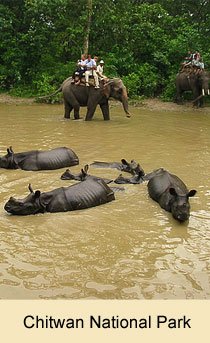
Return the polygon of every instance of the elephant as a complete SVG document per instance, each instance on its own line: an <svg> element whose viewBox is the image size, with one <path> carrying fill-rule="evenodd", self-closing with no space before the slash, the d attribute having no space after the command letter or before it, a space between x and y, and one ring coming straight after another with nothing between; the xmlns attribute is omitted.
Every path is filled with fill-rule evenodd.
<svg viewBox="0 0 210 343"><path fill-rule="evenodd" d="M73 109L74 111L74 119L80 119L79 110L80 112L80 107L87 107L87 110L85 120L88 121L92 120L94 114L97 106L99 103L103 116L104 120L110 120L109 105L108 101L111 97L122 102L123 106L125 112L127 117L131 116L128 110L128 97L126 88L120 78L116 78L110 79L105 82L100 80L100 88L96 89L92 84L88 87L84 84L76 85L72 83L72 77L68 77L62 84L58 90L48 96L40 97L38 98L40 99L52 96L62 91L64 99L64 107L65 109L64 118L70 119L70 114Z"/></svg>
<svg viewBox="0 0 210 343"><path fill-rule="evenodd" d="M25 152L18 153L14 153L12 147L7 149L7 154L0 158L0 167L7 169L16 169L20 168L20 169L29 171L48 170L52 170L72 166L79 165L79 159L73 150L65 147L61 147L57 148L47 151L42 151L36 150Z"/></svg>
<svg viewBox="0 0 210 343"><path fill-rule="evenodd" d="M210 95L209 89L210 73L203 69L201 70L196 70L198 71L193 70L189 71L190 70L183 71L178 73L176 77L176 102L179 104L183 103L182 102L182 94L186 91L192 91L194 99L193 102L194 106L201 107L203 106L203 97L206 95Z"/></svg>
<svg viewBox="0 0 210 343"><path fill-rule="evenodd" d="M82 168L80 173L76 174L71 173L70 169L68 169L61 175L61 179L64 180L71 180L84 181L90 178L97 180L102 180L107 184L111 183L114 180L102 178L97 176L89 175L88 172L89 166L87 165L85 165L84 168Z"/></svg>
<svg viewBox="0 0 210 343"><path fill-rule="evenodd" d="M29 195L22 199L16 199L12 197L5 203L4 209L9 213L15 215L28 215L40 213L51 212L51 213L58 212L62 212L78 210L84 209L97 206L103 204L113 201L115 198L114 193L103 180L95 180L90 178L83 182L78 183L67 187L61 187L48 192L41 193L38 189L34 192L30 184L29 185Z"/></svg>
<svg viewBox="0 0 210 343"><path fill-rule="evenodd" d="M189 197L193 197L196 193L196 190L191 190L189 191L183 181L177 176L170 173L166 170L162 170L160 169L149 181L147 186L149 195L153 200L159 203L160 207L164 209L169 212L171 212L173 217L180 222L183 222L189 219L190 214L190 210Z"/></svg>

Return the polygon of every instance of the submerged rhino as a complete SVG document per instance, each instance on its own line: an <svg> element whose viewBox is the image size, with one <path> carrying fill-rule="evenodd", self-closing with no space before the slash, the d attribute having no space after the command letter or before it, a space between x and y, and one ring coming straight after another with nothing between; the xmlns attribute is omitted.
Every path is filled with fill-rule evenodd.
<svg viewBox="0 0 210 343"><path fill-rule="evenodd" d="M108 184L112 182L112 180L110 179L102 178L97 176L89 175L88 172L89 166L87 165L85 165L84 168L82 168L80 173L76 174L74 174L68 169L61 175L61 179L64 180L71 180L84 181L90 178L97 180L102 180L106 183Z"/></svg>
<svg viewBox="0 0 210 343"><path fill-rule="evenodd" d="M139 174L133 175L131 175L133 176L129 178L125 177L121 174L113 181L117 184L139 184L143 182L144 181L143 176L141 172L137 173Z"/></svg>
<svg viewBox="0 0 210 343"><path fill-rule="evenodd" d="M65 147L61 147L57 148L47 151L43 151L35 150L26 152L16 153L13 152L12 147L7 149L7 154L0 158L0 167L7 169L18 169L18 168L29 171L50 170L62 168L77 165L79 164L79 159L73 150Z"/></svg>
<svg viewBox="0 0 210 343"><path fill-rule="evenodd" d="M115 168L121 171L130 173L133 175L135 175L139 173L140 171L144 176L144 172L141 166L133 160L132 159L130 163L125 160L126 159L121 159L121 162L106 162L94 161L91 165L97 168Z"/></svg>
<svg viewBox="0 0 210 343"><path fill-rule="evenodd" d="M48 212L62 212L85 209L107 203L115 199L114 193L103 180L99 180L87 179L86 181L75 184L68 187L63 187L55 189L49 192L44 192L42 193L38 190L34 192L30 184L29 186L30 194L26 197L22 199L16 199L12 196L9 200L5 205L4 208L8 213L15 215L27 215Z"/></svg>
<svg viewBox="0 0 210 343"><path fill-rule="evenodd" d="M173 217L180 222L183 222L189 219L190 214L190 210L189 197L193 197L196 193L196 190L191 190L189 191L183 181L177 176L172 174L165 170L160 170L156 175L149 180L148 184L148 188L149 196L154 200L159 203L160 206L167 211L172 213Z"/></svg>
<svg viewBox="0 0 210 343"><path fill-rule="evenodd" d="M114 181L115 183L120 184L140 184L145 181L148 181L158 173L159 173L164 170L162 169L164 168L160 168L153 171L149 173L145 174L142 168L134 175L133 174L130 178L124 177L121 173Z"/></svg>

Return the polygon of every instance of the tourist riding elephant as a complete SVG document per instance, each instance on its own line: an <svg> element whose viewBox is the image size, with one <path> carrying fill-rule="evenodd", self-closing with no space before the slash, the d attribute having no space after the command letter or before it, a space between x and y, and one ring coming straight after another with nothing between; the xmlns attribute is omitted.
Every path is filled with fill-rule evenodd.
<svg viewBox="0 0 210 343"><path fill-rule="evenodd" d="M127 116L130 117L130 114L128 110L128 100L127 91L121 79L117 78L110 79L106 82L100 81L100 89L96 89L92 84L88 87L82 83L79 85L72 84L72 78L70 77L64 81L59 89L54 93L44 97L40 97L40 99L52 96L56 94L60 91L62 91L64 98L64 105L65 109L64 118L70 119L70 112L74 109L74 119L79 119L79 113L80 107L87 107L87 111L85 119L87 121L93 120L92 119L98 104L100 105L104 120L110 120L109 105L108 101L111 97L122 102L124 110Z"/></svg>
<svg viewBox="0 0 210 343"><path fill-rule="evenodd" d="M189 72L190 71L183 71L177 74L176 81L176 102L179 104L183 103L182 102L182 96L183 92L188 91L192 91L194 99L193 102L197 107L199 107L203 106L203 97L206 95L210 95L209 90L210 73L208 71L204 70L198 70L197 72L193 71Z"/></svg>

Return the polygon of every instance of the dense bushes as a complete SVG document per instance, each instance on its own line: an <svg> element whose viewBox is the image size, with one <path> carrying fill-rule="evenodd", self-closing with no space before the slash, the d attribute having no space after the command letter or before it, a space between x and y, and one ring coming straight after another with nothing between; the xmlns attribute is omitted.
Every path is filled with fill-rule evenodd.
<svg viewBox="0 0 210 343"><path fill-rule="evenodd" d="M210 66L210 49L208 39L209 35L210 19L209 2L187 0L184 4L180 1L153 1L93 0L91 28L89 40L89 52L97 55L105 60L105 74L111 77L121 76L128 88L130 97L142 96L154 96L161 95L166 99L172 99L174 94L174 80L180 64L188 49L199 50L203 56L206 67ZM36 95L45 94L55 89L66 78L72 74L77 60L82 52L83 40L86 31L87 11L87 0L76 2L72 0L13 0L9 1L1 0L0 9L0 89L12 90L19 95Z"/></svg>

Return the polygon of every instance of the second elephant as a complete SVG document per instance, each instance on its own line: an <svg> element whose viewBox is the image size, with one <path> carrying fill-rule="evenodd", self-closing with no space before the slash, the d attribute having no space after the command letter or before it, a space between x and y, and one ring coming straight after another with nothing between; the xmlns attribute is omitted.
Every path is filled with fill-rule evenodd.
<svg viewBox="0 0 210 343"><path fill-rule="evenodd" d="M197 73L194 72L196 71L190 71L192 72L187 71L179 72L176 77L176 102L179 104L183 103L182 94L186 91L192 91L193 95L194 98L193 103L195 106L199 107L203 106L203 97L206 95L210 95L209 86L210 77L210 73L206 70L202 70Z"/></svg>

